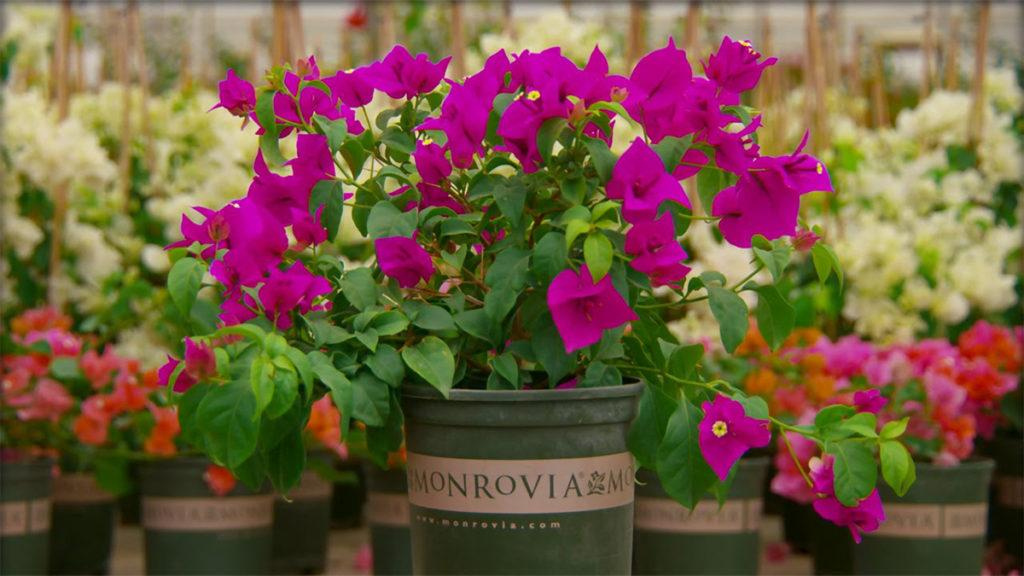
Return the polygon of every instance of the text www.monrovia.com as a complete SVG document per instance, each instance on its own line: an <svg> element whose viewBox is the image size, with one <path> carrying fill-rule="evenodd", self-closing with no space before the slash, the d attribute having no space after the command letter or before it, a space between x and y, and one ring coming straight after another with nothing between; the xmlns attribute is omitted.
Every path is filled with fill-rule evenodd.
<svg viewBox="0 0 1024 576"><path fill-rule="evenodd" d="M489 530L540 530L561 529L560 521L540 521L536 520L526 521L463 519L440 518L422 514L415 514L413 519L417 522L444 527Z"/></svg>

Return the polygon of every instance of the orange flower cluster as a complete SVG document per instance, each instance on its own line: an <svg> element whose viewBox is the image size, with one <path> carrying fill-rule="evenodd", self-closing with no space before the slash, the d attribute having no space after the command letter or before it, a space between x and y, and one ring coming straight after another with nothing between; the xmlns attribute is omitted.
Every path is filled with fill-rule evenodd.
<svg viewBox="0 0 1024 576"><path fill-rule="evenodd" d="M313 403L306 429L314 438L325 447L331 450L342 459L347 459L348 455L347 447L341 440L341 414L335 407L330 397L326 395Z"/></svg>

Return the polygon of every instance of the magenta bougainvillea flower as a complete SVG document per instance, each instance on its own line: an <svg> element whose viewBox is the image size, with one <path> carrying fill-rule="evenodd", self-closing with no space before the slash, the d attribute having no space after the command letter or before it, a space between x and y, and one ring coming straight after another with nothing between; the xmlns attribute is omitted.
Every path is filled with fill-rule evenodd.
<svg viewBox="0 0 1024 576"><path fill-rule="evenodd" d="M665 200L676 202L688 208L692 208L688 197L680 184L673 176L666 172L665 167L658 155L641 138L637 138L630 146L617 162L613 169L611 178L607 184L607 194L608 198L624 200L622 211L625 219L632 223L652 220L657 216L659 208Z"/></svg>
<svg viewBox="0 0 1024 576"><path fill-rule="evenodd" d="M198 381L216 375L217 371L217 364L213 349L207 343L197 342L190 338L186 338L184 358L185 364L185 371Z"/></svg>
<svg viewBox="0 0 1024 576"><path fill-rule="evenodd" d="M859 412L869 412L877 415L887 404L888 400L882 396L879 390L875 389L856 391L853 398L855 406Z"/></svg>
<svg viewBox="0 0 1024 576"><path fill-rule="evenodd" d="M719 394L710 402L703 402L704 416L698 427L699 432L698 437L700 450L705 460L720 480L725 481L733 465L748 449L765 446L770 442L771 436L767 420L754 419L747 416L741 403Z"/></svg>
<svg viewBox="0 0 1024 576"><path fill-rule="evenodd" d="M626 234L625 251L635 257L629 262L633 268L648 275L655 286L678 284L691 270L681 262L689 257L676 238L675 228L671 214L664 214L656 220L636 223Z"/></svg>
<svg viewBox="0 0 1024 576"><path fill-rule="evenodd" d="M650 135L651 129L661 124L672 123L672 118L679 102L683 100L692 82L692 70L683 50L676 48L674 40L670 38L667 46L651 52L640 59L634 67L629 78L628 95L623 104L634 118L647 128L651 138L658 141L665 130L656 130L658 136Z"/></svg>
<svg viewBox="0 0 1024 576"><path fill-rule="evenodd" d="M547 302L554 322L564 343L566 352L570 353L596 343L600 340L604 330L611 329L636 319L636 315L613 285L610 276L607 275L595 284L589 270L585 264L578 273L570 269L563 270L552 281L548 289Z"/></svg>
<svg viewBox="0 0 1024 576"><path fill-rule="evenodd" d="M255 108L256 102L255 90L252 84L236 75L233 69L229 69L224 80L218 82L219 102L210 109L224 108L233 115L246 118Z"/></svg>
<svg viewBox="0 0 1024 576"><path fill-rule="evenodd" d="M819 497L813 503L813 508L822 518L849 529L854 540L859 544L862 539L862 533L876 530L885 519L884 509L877 489L873 490L868 496L852 507L845 506L835 497L834 482L833 455L827 454L820 458L812 458L809 465L811 479L814 485L813 489Z"/></svg>
<svg viewBox="0 0 1024 576"><path fill-rule="evenodd" d="M324 83L331 89L333 95L345 105L351 108L358 108L366 105L372 101L374 94L374 89L368 67L360 67L349 72L339 71L333 76L323 79Z"/></svg>
<svg viewBox="0 0 1024 576"><path fill-rule="evenodd" d="M374 243L378 263L384 274L395 279L402 288L410 288L416 285L420 280L429 281L435 270L430 254L412 238L408 237L397 236L376 239Z"/></svg>
<svg viewBox="0 0 1024 576"><path fill-rule="evenodd" d="M416 168L425 183L437 184L451 176L452 168L445 155L445 151L442 147L430 140L424 141L417 141L415 150L412 156Z"/></svg>
<svg viewBox="0 0 1024 576"><path fill-rule="evenodd" d="M711 214L721 218L719 228L726 240L735 246L745 248L750 247L752 237L758 233L771 240L784 236L792 236L796 233L800 196L811 191L834 191L827 171L822 163L813 157L801 152L807 140L807 136L792 155L780 157L761 156L750 162L749 169L740 178L736 185L723 190L715 197Z"/></svg>
<svg viewBox="0 0 1024 576"><path fill-rule="evenodd" d="M168 354L167 362L158 369L158 382L162 387L166 387L169 382L172 375L181 362ZM187 391L198 382L195 378L183 369L175 381L173 388L173 392L183 393Z"/></svg>
<svg viewBox="0 0 1024 576"><path fill-rule="evenodd" d="M212 259L218 250L227 247L230 229L225 212L234 208L227 206L217 211L200 206L192 207L204 220L200 223L194 222L186 213L182 215L180 226L182 240L169 244L166 248L188 247L195 243L200 244L203 248L200 254L203 259Z"/></svg>
<svg viewBox="0 0 1024 576"><path fill-rule="evenodd" d="M395 45L383 59L370 65L367 74L370 83L377 89L394 98L412 98L431 91L443 80L451 56L433 64L426 53L420 53L414 58L403 45Z"/></svg>
<svg viewBox="0 0 1024 576"><path fill-rule="evenodd" d="M771 57L759 62L762 55L753 48L750 42L744 41L735 41L725 35L717 52L711 55L705 68L706 76L726 91L736 93L748 91L755 87L759 81L764 69L776 63L778 58Z"/></svg>
<svg viewBox="0 0 1024 576"><path fill-rule="evenodd" d="M330 284L325 278L311 274L301 262L295 262L292 266L283 271L276 269L271 270L265 282L259 291L259 299L265 314L279 329L286 330L292 326L291 312L295 310L303 314L316 310L322 310L328 308L329 303L315 304L318 298L330 293L332 289Z"/></svg>

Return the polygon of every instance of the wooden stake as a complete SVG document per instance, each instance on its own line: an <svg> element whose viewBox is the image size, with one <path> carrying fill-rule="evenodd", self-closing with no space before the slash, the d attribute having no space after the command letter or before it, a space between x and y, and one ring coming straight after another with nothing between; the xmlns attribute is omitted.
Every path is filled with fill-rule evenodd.
<svg viewBox="0 0 1024 576"><path fill-rule="evenodd" d="M380 4L378 12L379 20L378 24L379 36L379 43L378 56L383 56L388 53L397 42L395 2L387 1Z"/></svg>
<svg viewBox="0 0 1024 576"><path fill-rule="evenodd" d="M291 0L287 5L288 9L288 13L290 50L293 59L307 57L303 22L301 12L301 8L299 0Z"/></svg>
<svg viewBox="0 0 1024 576"><path fill-rule="evenodd" d="M452 77L461 80L466 74L465 60L466 46L466 42L464 32L464 20L461 0L451 0L450 4L451 44L451 51L452 58L451 73Z"/></svg>
<svg viewBox="0 0 1024 576"><path fill-rule="evenodd" d="M131 44L130 40L131 30L129 11L127 7L121 14L121 20L120 32L117 42L118 49L117 64L118 81L122 89L122 100L119 160L119 185L126 212L130 210L131 178L131 151L132 147L131 120L132 110L130 61L130 52Z"/></svg>
<svg viewBox="0 0 1024 576"><path fill-rule="evenodd" d="M822 151L828 147L826 93L825 65L823 60L821 36L816 7L814 0L808 0L806 14L806 28L807 58L805 71L808 75L805 82L809 83L806 108L811 120L809 124L813 129L811 140L814 151Z"/></svg>
<svg viewBox="0 0 1024 576"><path fill-rule="evenodd" d="M516 39L517 33L514 23L513 8L512 0L502 0L503 30L506 35L511 38Z"/></svg>
<svg viewBox="0 0 1024 576"><path fill-rule="evenodd" d="M842 44L842 30L840 24L840 8L838 0L831 0L826 17L827 27L827 41L818 40L824 46L824 62L827 87L839 87L843 82L839 55Z"/></svg>
<svg viewBox="0 0 1024 576"><path fill-rule="evenodd" d="M143 37L140 10L136 0L129 0L129 22L131 27L130 40L135 57L136 75L141 95L140 118L140 128L144 141L144 159L148 171L152 173L155 168L155 161L153 145L153 137L148 115L150 94L149 87L148 64Z"/></svg>
<svg viewBox="0 0 1024 576"><path fill-rule="evenodd" d="M59 310L64 305L57 290L58 280L62 273L62 260L63 234L66 223L68 204L68 182L60 182L54 190L54 215L51 230L51 244L47 290L48 303ZM70 0L62 0L57 41L54 54L55 69L56 101L59 121L67 119L69 108L68 63L69 65L73 14Z"/></svg>
<svg viewBox="0 0 1024 576"><path fill-rule="evenodd" d="M563 9L568 17L572 18L572 4L573 4L572 0L562 0Z"/></svg>
<svg viewBox="0 0 1024 576"><path fill-rule="evenodd" d="M252 18L250 21L250 47L247 62L247 75L250 80L255 82L260 78L259 69L259 48L262 44L259 26L259 18Z"/></svg>
<svg viewBox="0 0 1024 576"><path fill-rule="evenodd" d="M873 114L873 127L878 128L888 125L888 107L885 94L884 48L880 45L875 45L872 51L873 65L871 103L871 107Z"/></svg>
<svg viewBox="0 0 1024 576"><path fill-rule="evenodd" d="M627 41L627 58L630 66L634 65L642 56L645 51L645 24L646 0L630 0L629 7L629 25Z"/></svg>
<svg viewBox="0 0 1024 576"><path fill-rule="evenodd" d="M978 27L975 48L975 67L972 88L972 99L969 130L971 144L975 146L980 142L984 132L984 86L991 6L989 0L982 0L978 13Z"/></svg>
<svg viewBox="0 0 1024 576"><path fill-rule="evenodd" d="M290 45L288 39L287 12L283 0L274 0L272 7L271 67L278 66L291 62Z"/></svg>
<svg viewBox="0 0 1024 576"><path fill-rule="evenodd" d="M923 27L923 34L921 51L922 53L922 76L921 83L919 87L919 97L922 101L929 95L933 82L933 68L932 63L934 51L934 40L933 7L931 2L927 2L925 9Z"/></svg>
<svg viewBox="0 0 1024 576"><path fill-rule="evenodd" d="M700 4L699 0L690 0L687 7L684 43L685 50L690 57L691 64L695 63L701 58L698 52L699 36L700 14Z"/></svg>
<svg viewBox="0 0 1024 576"><path fill-rule="evenodd" d="M960 32L961 18L959 13L954 13L951 16L949 27L948 39L945 46L944 61L944 87L948 90L957 90L959 87L959 66Z"/></svg>

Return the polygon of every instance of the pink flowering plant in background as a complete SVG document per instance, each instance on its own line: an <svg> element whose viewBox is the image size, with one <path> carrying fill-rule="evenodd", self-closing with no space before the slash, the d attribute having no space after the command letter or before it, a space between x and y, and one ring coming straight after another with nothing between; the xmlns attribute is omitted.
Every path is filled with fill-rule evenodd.
<svg viewBox="0 0 1024 576"><path fill-rule="evenodd" d="M702 346L682 344L666 329L664 310L709 299L726 349L734 351L748 330L748 309L738 292L756 291L760 331L777 348L793 328L794 310L773 284L747 280L730 286L719 272L691 273L683 243L690 227L711 226L777 280L788 263L802 194L833 189L824 165L801 148L779 157L762 155L756 140L762 117L739 100L775 59L764 59L747 44L727 39L696 76L684 53L671 42L641 58L628 76L612 74L599 47L582 69L553 48L537 53L496 53L466 78L446 78L448 59L435 61L397 46L379 62L337 73L322 71L313 57L268 72L265 84L251 90L230 73L222 86L222 108L259 125L260 148L247 196L182 219L183 241L173 246L169 293L187 315L201 287L211 284L221 293L221 325L213 334L195 335L183 358L170 360L161 379L178 393L183 433L186 439L253 486L268 476L281 491L295 485L304 464L302 433L315 403L330 401L341 411L340 435L361 422L370 454L382 466L402 442L401 388L408 383L429 386L445 397L454 387L499 390L581 388L646 383L629 443L640 465L658 471L669 494L691 508L707 491L727 482L734 464L748 449L768 444L773 426L826 443L819 428L790 425L770 416L765 402L702 372ZM344 214L374 249L368 261L351 265L338 258L337 235ZM631 124L639 134L620 157L611 151L616 125ZM840 274L833 253L820 241L816 261L821 279ZM386 103L372 119L367 104ZM845 482L844 469L836 467L837 485ZM296 154L282 155L283 139ZM865 442L871 467L874 444Z"/></svg>

